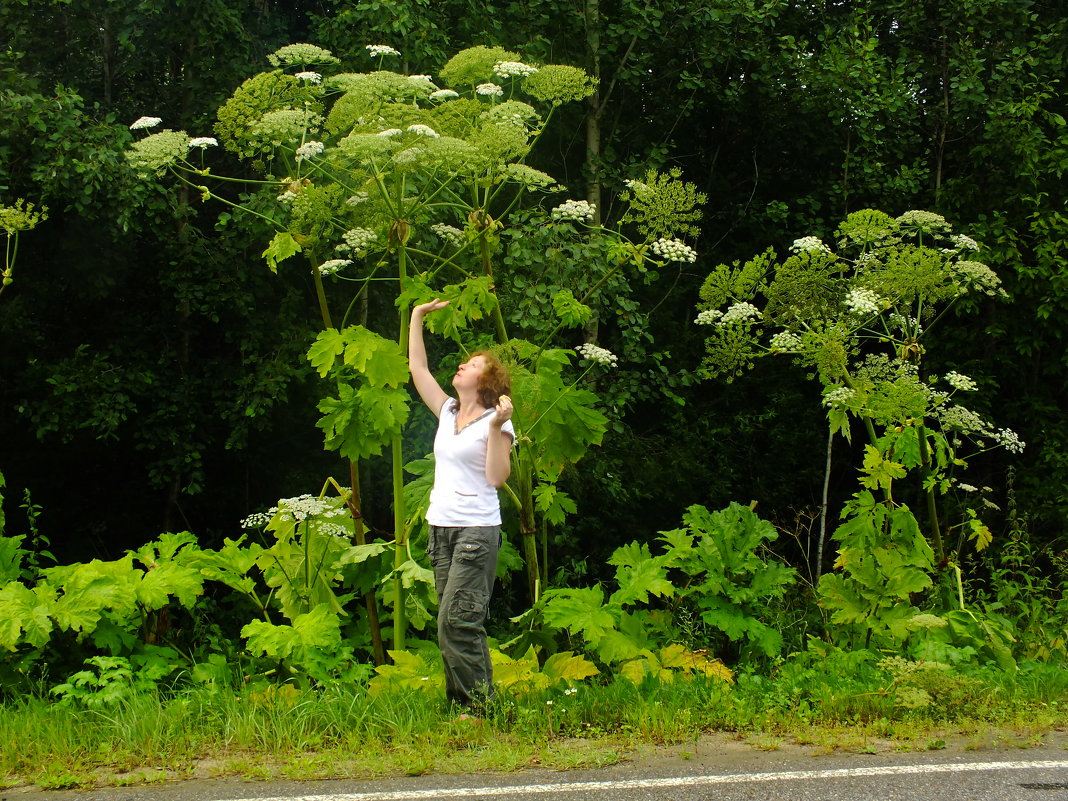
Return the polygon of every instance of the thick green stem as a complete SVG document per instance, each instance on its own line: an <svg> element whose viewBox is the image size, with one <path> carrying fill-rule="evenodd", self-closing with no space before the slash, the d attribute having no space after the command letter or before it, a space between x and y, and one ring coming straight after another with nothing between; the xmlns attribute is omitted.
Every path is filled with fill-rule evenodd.
<svg viewBox="0 0 1068 801"><path fill-rule="evenodd" d="M483 230L479 238L481 259L484 273L492 280L493 276L492 265L490 257L489 243ZM502 344L506 344L509 339L499 301L494 304L493 314L498 341Z"/></svg>
<svg viewBox="0 0 1068 801"><path fill-rule="evenodd" d="M404 498L402 438L398 432L392 439L391 447L395 542L394 567L398 571L408 557L407 535L405 527L406 513ZM403 583L398 572L393 579L394 621L394 649L399 651L405 649L406 623L406 615ZM401 352L407 353L409 333L409 310L406 304L402 303L399 312L399 337ZM404 243L400 242L398 250L398 275L402 291L406 280L407 256Z"/></svg>
<svg viewBox="0 0 1068 801"><path fill-rule="evenodd" d="M925 491L929 521L937 562L941 563L945 558L945 551L940 529L935 488L932 481L926 481L928 485ZM920 455L925 478L930 479L933 473L932 463L925 426L918 424L917 431L919 441Z"/></svg>

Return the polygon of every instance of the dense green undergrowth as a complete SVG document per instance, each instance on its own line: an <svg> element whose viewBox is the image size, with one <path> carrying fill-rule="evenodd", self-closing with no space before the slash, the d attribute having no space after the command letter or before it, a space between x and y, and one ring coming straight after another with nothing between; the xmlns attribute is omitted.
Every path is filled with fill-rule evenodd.
<svg viewBox="0 0 1068 801"><path fill-rule="evenodd" d="M49 788L138 783L201 776L319 778L342 776L366 777L437 772L508 771L535 764L559 768L602 766L626 758L643 745L685 744L709 732L727 732L765 749L784 739L826 750L870 751L880 747L926 749L943 747L948 737L963 737L976 748L992 742L1031 745L1068 724L1068 673L1059 665L1027 662L1012 674L993 667L961 670L862 652L808 653L784 660L768 673L738 673L733 683L698 674L670 681L566 683L540 691L502 692L481 721L462 720L435 693L418 690L372 693L360 684L301 691L290 686L196 687L181 691L132 692L104 704L64 703L31 694L0 706L0 786L31 784Z"/></svg>

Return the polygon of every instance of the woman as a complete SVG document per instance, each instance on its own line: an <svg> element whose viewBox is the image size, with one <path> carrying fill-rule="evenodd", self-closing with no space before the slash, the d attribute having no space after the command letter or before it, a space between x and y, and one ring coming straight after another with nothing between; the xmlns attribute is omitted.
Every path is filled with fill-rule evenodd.
<svg viewBox="0 0 1068 801"><path fill-rule="evenodd" d="M508 374L491 353L478 351L459 367L451 382L456 392L455 400L442 390L429 369L423 337L423 316L448 306L448 301L435 300L413 308L409 339L409 363L416 391L439 420L434 446L435 476L427 515L430 531L428 547L438 598L438 636L445 669L447 699L467 709L483 703L493 695L492 670L484 623L495 576L501 521L497 490L510 475L510 450L514 436Z"/></svg>

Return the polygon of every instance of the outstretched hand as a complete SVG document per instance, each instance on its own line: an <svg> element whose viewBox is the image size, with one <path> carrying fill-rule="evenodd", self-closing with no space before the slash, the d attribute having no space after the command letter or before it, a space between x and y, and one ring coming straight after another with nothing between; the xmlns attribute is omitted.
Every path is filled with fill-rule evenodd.
<svg viewBox="0 0 1068 801"><path fill-rule="evenodd" d="M413 313L422 316L428 313L442 309L450 305L450 301L436 298L432 301L417 305L413 309Z"/></svg>

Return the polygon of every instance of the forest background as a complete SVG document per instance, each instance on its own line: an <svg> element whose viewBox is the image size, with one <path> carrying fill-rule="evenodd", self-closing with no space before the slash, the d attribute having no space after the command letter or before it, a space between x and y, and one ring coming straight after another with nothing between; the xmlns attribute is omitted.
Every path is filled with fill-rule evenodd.
<svg viewBox="0 0 1068 801"><path fill-rule="evenodd" d="M262 258L273 231L185 186L147 181L128 164L132 121L149 114L194 134L212 132L219 106L282 45L309 40L365 70L367 43L396 47L400 73L436 70L458 51L480 45L503 46L533 64L576 64L598 81L591 97L560 107L530 161L568 189L545 206L584 197L607 228L625 221L627 182L676 169L706 200L695 237L696 261L669 261L622 284L595 308L595 321L557 335L561 349L593 341L617 354L617 366L591 373L604 436L551 483L566 501L543 499L542 585L532 591L517 569L502 578L497 620L525 612L534 593L618 579L619 549L676 528L692 506L750 505L779 532L768 558L793 566L803 581L761 625L781 631L783 642L755 649L764 658L800 649L829 622L812 603L816 581L836 564L835 548L818 546L823 506L833 522L856 490L864 437L828 441L827 405L807 368L788 359L762 359L729 382L708 368L705 330L695 325L707 276L717 268L812 235L830 243L846 215L871 207L896 217L916 208L935 212L980 244L979 258L997 272L1011 303L985 297L940 320L937 345L923 351L925 371L966 373L978 388L968 406L1029 443L1022 453L991 449L969 460L968 484L981 489L981 529L966 520L974 503L946 484L944 499L951 543L929 566L952 595L951 562L980 598L1006 575L1038 591L1013 596L1035 607L1014 657L1064 654L1065 519L1068 512L1064 262L1068 233L1063 181L1068 155L1064 93L1068 22L1053 2L849 3L724 2L676 3L250 3L209 0L169 4L91 1L6 3L0 11L0 204L25 200L48 213L32 230L8 234L9 267L0 303L0 464L4 479L4 534L19 539L21 571L119 557L170 531L190 531L200 549L216 549L242 534L242 521L288 497L317 492L329 475L348 486L349 462L324 447L316 413L322 379L304 358L322 327L312 276L281 263L273 275ZM390 470L364 465L361 510L369 542L394 539ZM498 276L499 309L510 323L551 318L554 303L518 270ZM683 639L736 663L749 635L717 629L712 635L690 628ZM411 458L425 453L431 430L428 419L414 415L403 442ZM385 332L396 323L391 301L364 310L368 328ZM988 629L968 641L994 659L1008 640ZM252 178L255 170L222 152L217 172ZM864 463L873 489L884 487L878 476L879 464ZM505 531L518 548L520 521L508 518ZM923 608L918 585L900 595ZM575 245L575 263L597 254Z"/></svg>

